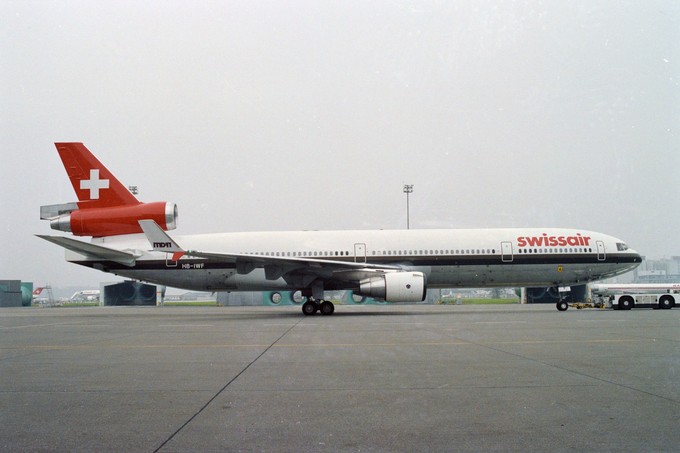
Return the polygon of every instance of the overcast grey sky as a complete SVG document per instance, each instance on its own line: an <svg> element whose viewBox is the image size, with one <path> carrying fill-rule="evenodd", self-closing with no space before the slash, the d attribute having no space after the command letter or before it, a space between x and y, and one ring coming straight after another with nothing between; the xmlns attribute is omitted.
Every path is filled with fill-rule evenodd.
<svg viewBox="0 0 680 453"><path fill-rule="evenodd" d="M678 226L680 219L680 3L676 1L341 1L181 1L4 1L0 2L0 71L2 208L0 277L56 285L93 284L111 277L64 262L62 249L32 236L53 233L39 218L39 206L76 200L52 142L82 140L125 185L139 185L141 201L174 201L181 208L177 234L290 229L390 229L406 227L403 183L414 184L410 224L415 228L458 228L556 226L585 228L615 235L651 259L680 255Z"/></svg>

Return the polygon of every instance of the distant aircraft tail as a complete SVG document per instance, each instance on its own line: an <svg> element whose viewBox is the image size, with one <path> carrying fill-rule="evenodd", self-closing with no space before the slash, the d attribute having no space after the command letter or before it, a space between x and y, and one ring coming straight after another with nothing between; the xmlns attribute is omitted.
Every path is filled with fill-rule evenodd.
<svg viewBox="0 0 680 453"><path fill-rule="evenodd" d="M44 206L41 207L41 219L50 221L52 229L73 233L74 235L100 237L139 233L143 233L138 221L147 219L154 220L164 231L176 228L177 210L176 204L163 202L142 203L81 143L54 143L78 198L78 202Z"/></svg>

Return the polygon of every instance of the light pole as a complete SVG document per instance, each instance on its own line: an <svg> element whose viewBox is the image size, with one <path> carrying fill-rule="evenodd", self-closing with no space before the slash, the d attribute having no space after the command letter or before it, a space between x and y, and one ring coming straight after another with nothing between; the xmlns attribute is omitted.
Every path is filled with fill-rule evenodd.
<svg viewBox="0 0 680 453"><path fill-rule="evenodd" d="M412 185L404 185L403 188L403 192L406 193L407 207L407 229L410 229L410 222L409 201L409 196L413 191L413 187L415 187L411 184Z"/></svg>

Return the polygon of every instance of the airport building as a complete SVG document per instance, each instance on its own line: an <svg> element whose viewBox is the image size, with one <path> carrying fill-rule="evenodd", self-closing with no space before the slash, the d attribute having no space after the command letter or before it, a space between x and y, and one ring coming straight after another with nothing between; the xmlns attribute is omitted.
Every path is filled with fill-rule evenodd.
<svg viewBox="0 0 680 453"><path fill-rule="evenodd" d="M124 282L100 283L100 297L99 301L101 306L154 306L162 295L158 294L159 289L156 285L152 285L134 281L122 281ZM166 289L162 287L163 293Z"/></svg>
<svg viewBox="0 0 680 453"><path fill-rule="evenodd" d="M13 307L30 306L32 301L33 283L26 282L22 282L19 280L0 280L0 307Z"/></svg>
<svg viewBox="0 0 680 453"><path fill-rule="evenodd" d="M634 279L633 283L675 283L680 282L680 256L672 256L671 258L667 258L656 260L643 260L640 266L633 271Z"/></svg>

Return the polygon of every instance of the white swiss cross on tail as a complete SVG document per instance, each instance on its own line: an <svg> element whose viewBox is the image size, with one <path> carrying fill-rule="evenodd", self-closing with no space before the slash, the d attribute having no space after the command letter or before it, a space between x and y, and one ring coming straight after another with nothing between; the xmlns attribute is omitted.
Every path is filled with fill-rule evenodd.
<svg viewBox="0 0 680 453"><path fill-rule="evenodd" d="M80 189L90 190L90 199L93 200L99 199L99 189L109 189L109 180L105 179L99 180L99 169L90 169L90 180L80 180Z"/></svg>

